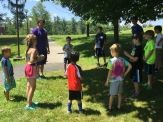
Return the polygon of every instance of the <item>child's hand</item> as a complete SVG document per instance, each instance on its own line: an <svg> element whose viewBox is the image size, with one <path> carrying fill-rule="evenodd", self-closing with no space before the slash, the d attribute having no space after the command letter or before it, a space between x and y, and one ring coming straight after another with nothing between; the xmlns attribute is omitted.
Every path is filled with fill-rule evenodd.
<svg viewBox="0 0 163 122"><path fill-rule="evenodd" d="M105 82L105 83L106 88L107 87L109 86L108 81Z"/></svg>

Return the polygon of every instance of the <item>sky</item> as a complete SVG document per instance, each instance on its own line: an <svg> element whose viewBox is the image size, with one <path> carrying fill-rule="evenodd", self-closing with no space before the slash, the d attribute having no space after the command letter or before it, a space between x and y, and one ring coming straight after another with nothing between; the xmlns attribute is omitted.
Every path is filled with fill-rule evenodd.
<svg viewBox="0 0 163 122"><path fill-rule="evenodd" d="M60 5L57 5L52 2L48 2L50 1L46 2L43 2L43 4L45 7L48 12L49 10L49 12L51 16L51 18L55 18L53 17L58 16L67 20L69 20L73 17L77 20L81 19L80 18L80 17L75 16L72 12L67 9L69 8L64 8ZM25 5L25 9L28 9L29 10L29 14L31 10L34 5L35 7L36 3L40 0L27 0L26 4ZM12 17L12 15L8 9L4 9L0 3L0 13L7 13L8 18L9 17ZM163 25L163 19L159 19L161 20L151 21L146 22L149 24L156 25ZM5 3L8 1L6 0L4 1L6 1Z"/></svg>

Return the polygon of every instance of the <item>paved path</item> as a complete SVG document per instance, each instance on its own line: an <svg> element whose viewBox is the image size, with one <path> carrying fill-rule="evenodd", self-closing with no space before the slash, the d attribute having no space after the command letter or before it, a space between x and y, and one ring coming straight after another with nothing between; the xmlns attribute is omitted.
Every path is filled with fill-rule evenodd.
<svg viewBox="0 0 163 122"><path fill-rule="evenodd" d="M48 71L52 71L59 70L63 69L63 54L57 54L63 52L62 49L62 47L55 44L55 42L49 42L50 50L51 52L48 56L48 61L46 65L45 66L45 72ZM14 75L16 79L19 78L25 77L24 76L24 65L20 65L19 67L18 65L14 67L14 74L16 75ZM2 80L1 71L0 72L0 81Z"/></svg>

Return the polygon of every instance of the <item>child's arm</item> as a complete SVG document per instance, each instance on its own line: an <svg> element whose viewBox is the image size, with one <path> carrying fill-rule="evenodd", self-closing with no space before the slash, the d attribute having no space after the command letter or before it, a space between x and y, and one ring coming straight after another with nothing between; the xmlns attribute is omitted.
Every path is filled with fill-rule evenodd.
<svg viewBox="0 0 163 122"><path fill-rule="evenodd" d="M10 78L9 74L8 69L5 65L4 67L4 73L6 77L8 83L9 82L10 84Z"/></svg>
<svg viewBox="0 0 163 122"><path fill-rule="evenodd" d="M147 61L151 56L154 51L154 49L150 51L146 57L144 55L144 61Z"/></svg>
<svg viewBox="0 0 163 122"><path fill-rule="evenodd" d="M129 62L128 67L124 74L124 76L125 78L130 71L131 71L132 67L132 66Z"/></svg>
<svg viewBox="0 0 163 122"><path fill-rule="evenodd" d="M110 83L111 77L112 70L109 70L106 82L105 81L105 86L108 86L109 81Z"/></svg>
<svg viewBox="0 0 163 122"><path fill-rule="evenodd" d="M38 60L37 55L37 51L35 50L34 49L31 53L30 59L30 63L32 63L32 64L37 62L37 58Z"/></svg>
<svg viewBox="0 0 163 122"><path fill-rule="evenodd" d="M138 57L135 57L129 54L128 52L124 51L124 55L134 62L136 62L138 59Z"/></svg>
<svg viewBox="0 0 163 122"><path fill-rule="evenodd" d="M163 37L162 37L157 44L157 46L160 46L160 43L163 42Z"/></svg>

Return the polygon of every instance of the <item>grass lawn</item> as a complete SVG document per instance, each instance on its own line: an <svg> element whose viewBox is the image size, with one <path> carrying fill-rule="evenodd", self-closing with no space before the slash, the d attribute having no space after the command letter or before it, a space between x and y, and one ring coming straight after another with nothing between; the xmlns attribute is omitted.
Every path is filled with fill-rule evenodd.
<svg viewBox="0 0 163 122"><path fill-rule="evenodd" d="M155 75L157 76L157 80L154 86L153 90L147 90L142 85L142 91L140 97L137 99L132 99L131 96L133 88L132 83L127 77L125 81L124 92L123 108L120 112L114 111L111 114L106 111L108 100L108 88L103 86L107 76L107 70L103 68L97 69L96 66L96 61L94 57L93 58L94 53L93 49L94 45L94 35L92 35L88 38L85 37L85 35L72 35L73 41L73 45L75 46L75 50L80 51L81 55L80 61L77 63L82 66L84 79L83 82L83 92L84 96L83 101L84 114L80 116L77 112L77 105L75 100L73 106L73 114L68 115L66 112L67 108L67 94L68 96L67 87L67 82L63 75L63 71L59 71L49 72L46 73L47 79L37 81L37 88L35 93L34 100L35 101L39 102L37 110L33 111L28 111L24 110L26 102L25 91L26 83L26 79L22 78L17 80L17 88L12 91L12 96L16 98L14 102L6 102L3 95L3 87L4 86L0 85L0 122L16 122L20 121L27 122L57 122L55 121L62 122L145 122L156 122L163 122L163 115L162 117L163 110L163 105L162 107L163 99L163 78L162 73ZM4 45L10 45L13 51L12 56L16 56L16 50L17 50L15 38L11 37L0 37L0 47ZM120 42L125 50L130 50L130 36L127 32L121 34L121 38ZM56 41L56 43L63 46L65 42L65 36L61 36L49 36L52 40ZM112 34L108 34L108 42L106 48L107 51L109 47L112 44L113 36ZM21 54L23 57L26 48L23 43L21 46ZM13 61L14 65L24 63L23 61L21 62L14 62ZM109 56L109 53L106 54Z"/></svg>
<svg viewBox="0 0 163 122"><path fill-rule="evenodd" d="M77 63L82 66L84 79L83 82L83 92L84 96L83 101L84 114L80 116L77 112L77 105L75 100L73 106L73 114L68 115L66 112L67 108L67 94L68 96L67 88L66 79L63 78L63 71L59 71L49 72L46 73L47 79L37 81L37 89L33 100L39 102L37 110L33 111L28 111L24 110L26 98L25 97L25 93L26 81L24 78L17 80L17 88L12 91L12 95L16 98L14 102L6 102L3 95L3 88L0 84L0 117L0 121L5 122L15 121L14 122L20 121L27 122L25 121L38 122L45 122L43 121L52 122L114 122L142 122L146 121L155 122L159 122L163 121L163 115L162 117L163 109L162 105L163 101L163 77L161 74L157 74L157 81L154 86L153 90L146 90L144 86L142 86L142 91L140 97L136 100L131 98L132 90L133 90L132 83L127 77L125 81L124 92L124 97L123 106L122 110L118 112L114 111L111 113L106 112L106 109L108 101L108 88L103 86L106 79L107 74L107 70L102 68L98 69L96 67L96 61L93 56L94 55L93 46L93 35L88 38L82 35L80 36L72 36L73 40L73 45L75 46L75 50L80 51L81 55L81 60ZM121 37L121 42L124 49L129 50L130 48L129 42L131 42L128 34L122 34ZM63 45L65 42L65 36L51 36L51 39L56 41L58 44ZM112 44L112 40L113 34L108 34L109 39L106 50L108 50L108 47ZM107 55L109 56L109 52Z"/></svg>

